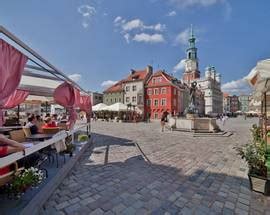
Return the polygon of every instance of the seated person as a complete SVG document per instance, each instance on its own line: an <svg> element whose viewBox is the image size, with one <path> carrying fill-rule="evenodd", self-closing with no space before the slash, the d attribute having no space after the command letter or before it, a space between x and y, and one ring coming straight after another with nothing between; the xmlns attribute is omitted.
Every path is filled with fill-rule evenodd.
<svg viewBox="0 0 270 215"><path fill-rule="evenodd" d="M38 130L41 134L42 132L42 127L44 124L44 123L40 115L36 115L36 119L35 124L38 128Z"/></svg>
<svg viewBox="0 0 270 215"><path fill-rule="evenodd" d="M28 122L25 126L25 127L30 129L31 134L37 134L39 129L38 128L36 124L34 123L36 123L36 119L35 116L31 115L33 116L31 116L28 118Z"/></svg>
<svg viewBox="0 0 270 215"><path fill-rule="evenodd" d="M49 117L45 119L45 125L42 126L42 128L53 128L57 127L55 123L55 122L52 121L50 117Z"/></svg>
<svg viewBox="0 0 270 215"><path fill-rule="evenodd" d="M25 150L25 146L22 144L15 141L11 140L7 138L3 135L0 134L0 157L3 157L8 155L9 154ZM5 166L7 167L0 168L0 175L3 175L9 172L10 171L9 166Z"/></svg>
<svg viewBox="0 0 270 215"><path fill-rule="evenodd" d="M58 118L57 120L58 116L57 114L53 114L52 117L52 121L57 127L58 123Z"/></svg>

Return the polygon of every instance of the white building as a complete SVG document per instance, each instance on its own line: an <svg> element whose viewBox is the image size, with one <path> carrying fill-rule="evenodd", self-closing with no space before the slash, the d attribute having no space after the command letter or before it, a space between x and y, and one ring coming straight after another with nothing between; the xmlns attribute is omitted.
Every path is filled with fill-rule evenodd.
<svg viewBox="0 0 270 215"><path fill-rule="evenodd" d="M205 73L205 77L197 80L198 86L201 91L204 92L205 106L205 114L210 115L214 115L218 114L223 113L223 94L221 90L221 75L216 71L215 67L211 66L213 67L207 67Z"/></svg>
<svg viewBox="0 0 270 215"><path fill-rule="evenodd" d="M219 114L223 112L223 94L221 90L221 74L217 73L215 67L207 67L205 73L205 77L201 79L199 68L199 61L197 53L197 49L195 43L196 39L191 28L190 36L189 41L189 46L186 51L187 57L185 61L185 70L183 74L183 80L186 84L190 85L193 81L197 81L198 87L204 94L205 104L205 114L209 115L214 115Z"/></svg>

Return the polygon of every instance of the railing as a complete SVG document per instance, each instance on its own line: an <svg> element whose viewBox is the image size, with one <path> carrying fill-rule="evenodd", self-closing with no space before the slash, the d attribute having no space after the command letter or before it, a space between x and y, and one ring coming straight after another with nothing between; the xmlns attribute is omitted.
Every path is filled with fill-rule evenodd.
<svg viewBox="0 0 270 215"><path fill-rule="evenodd" d="M13 153L7 156L0 158L0 168L7 166L13 163L38 151L59 141L64 139L69 136L72 135L72 143L74 140L74 134L84 128L86 128L87 132L91 131L90 130L90 123L84 123L77 126L77 127L70 131L68 131L64 133L61 135L57 135L57 136L45 141L44 141L32 146L33 147L27 148L25 150L25 155L21 152Z"/></svg>

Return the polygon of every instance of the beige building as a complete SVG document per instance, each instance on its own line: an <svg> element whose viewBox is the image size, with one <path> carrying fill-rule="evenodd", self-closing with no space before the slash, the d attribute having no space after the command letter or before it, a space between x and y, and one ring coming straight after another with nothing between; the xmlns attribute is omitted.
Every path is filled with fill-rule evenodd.
<svg viewBox="0 0 270 215"><path fill-rule="evenodd" d="M152 74L153 70L151 66L147 66L144 70L131 70L131 72L129 76L125 79L123 83L124 89L124 104L128 105L132 105L136 107L138 111L144 114L144 109L145 85L146 81L149 79Z"/></svg>
<svg viewBox="0 0 270 215"><path fill-rule="evenodd" d="M111 105L118 102L123 103L124 103L124 93L123 84L123 80L122 80L118 82L104 91L103 94L103 103L105 103L107 105Z"/></svg>

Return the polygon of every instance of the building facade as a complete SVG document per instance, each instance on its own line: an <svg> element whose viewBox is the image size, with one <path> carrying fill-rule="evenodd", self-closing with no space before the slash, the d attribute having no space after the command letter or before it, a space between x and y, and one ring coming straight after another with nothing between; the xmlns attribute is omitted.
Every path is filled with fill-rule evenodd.
<svg viewBox="0 0 270 215"><path fill-rule="evenodd" d="M91 97L91 103L93 106L100 103L103 103L103 94L102 93L94 92L89 92L89 93Z"/></svg>
<svg viewBox="0 0 270 215"><path fill-rule="evenodd" d="M239 110L239 100L238 96L234 95L233 96L229 96L230 102L230 112L234 113Z"/></svg>
<svg viewBox="0 0 270 215"><path fill-rule="evenodd" d="M230 97L228 93L223 93L223 112L226 113L231 112L230 109Z"/></svg>
<svg viewBox="0 0 270 215"><path fill-rule="evenodd" d="M138 112L145 116L145 110L144 112L145 102L145 84L152 74L153 70L151 66L147 66L146 69L142 70L131 70L131 74L123 81L124 91L124 104L134 106Z"/></svg>
<svg viewBox="0 0 270 215"><path fill-rule="evenodd" d="M118 82L104 91L103 94L103 103L107 105L111 105L118 102L123 103L124 103L124 95L123 80L122 80Z"/></svg>
<svg viewBox="0 0 270 215"><path fill-rule="evenodd" d="M250 97L249 95L240 95L239 98L239 102L240 110L243 112L247 112L249 111Z"/></svg>
<svg viewBox="0 0 270 215"><path fill-rule="evenodd" d="M199 89L203 92L204 92L205 106L205 114L209 115L214 114L214 115L223 113L223 94L221 90L221 82L220 84L221 79L221 75L216 71L215 67L211 66L213 67L207 67L205 73L205 77L198 80L197 81Z"/></svg>
<svg viewBox="0 0 270 215"><path fill-rule="evenodd" d="M148 81L146 85L146 93L145 97L146 103L145 107L146 113L146 118L156 119L160 119L164 111L166 111L173 115L179 115L184 112L185 107L183 102L184 98L185 86L176 79L169 75L164 71L156 71L151 77Z"/></svg>
<svg viewBox="0 0 270 215"><path fill-rule="evenodd" d="M204 103L205 105L205 114L210 115L214 115L219 114L223 112L223 94L221 90L221 75L217 73L215 67L207 67L205 73L205 77L203 78L200 77L199 64L196 45L195 44L196 39L191 28L191 31L189 41L189 46L186 51L187 55L187 59L185 61L185 70L183 74L183 81L189 85L194 81L196 81L198 85L198 89L203 92L205 101Z"/></svg>

